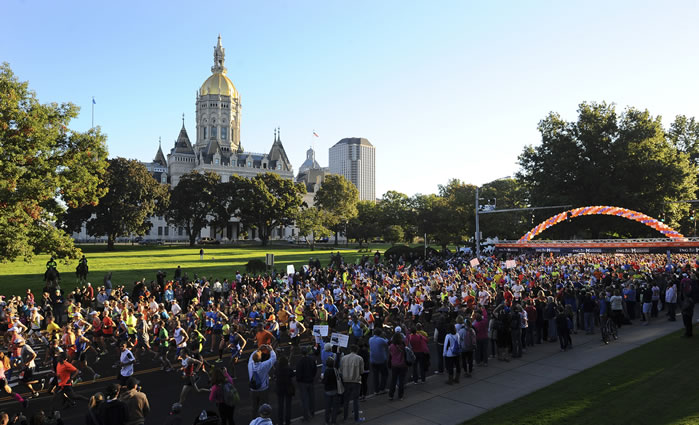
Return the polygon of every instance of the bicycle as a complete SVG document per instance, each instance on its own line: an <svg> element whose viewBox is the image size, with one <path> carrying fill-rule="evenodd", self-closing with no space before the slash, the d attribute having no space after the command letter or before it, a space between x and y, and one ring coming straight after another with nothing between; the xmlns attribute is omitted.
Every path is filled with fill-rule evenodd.
<svg viewBox="0 0 699 425"><path fill-rule="evenodd" d="M605 320L604 326L600 327L602 338L603 343L608 344L611 339L618 340L618 329L616 324L611 317L610 317Z"/></svg>

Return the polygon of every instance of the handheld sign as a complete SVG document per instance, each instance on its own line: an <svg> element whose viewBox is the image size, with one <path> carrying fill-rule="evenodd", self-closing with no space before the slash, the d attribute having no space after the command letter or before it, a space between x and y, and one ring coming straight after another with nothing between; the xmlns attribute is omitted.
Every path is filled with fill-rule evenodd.
<svg viewBox="0 0 699 425"><path fill-rule="evenodd" d="M329 326L327 325L314 325L313 328L313 335L316 336L327 336L329 331Z"/></svg>
<svg viewBox="0 0 699 425"><path fill-rule="evenodd" d="M350 336L338 333L332 333L330 343L341 347L348 347L349 337Z"/></svg>
<svg viewBox="0 0 699 425"><path fill-rule="evenodd" d="M287 275L291 275L295 274L295 270L294 265L287 265Z"/></svg>
<svg viewBox="0 0 699 425"><path fill-rule="evenodd" d="M479 260L476 258L475 258L470 261L470 266L473 267L477 267L479 264Z"/></svg>
<svg viewBox="0 0 699 425"><path fill-rule="evenodd" d="M507 260L505 263L505 267L509 269L510 268L515 268L516 266L516 261L514 260Z"/></svg>

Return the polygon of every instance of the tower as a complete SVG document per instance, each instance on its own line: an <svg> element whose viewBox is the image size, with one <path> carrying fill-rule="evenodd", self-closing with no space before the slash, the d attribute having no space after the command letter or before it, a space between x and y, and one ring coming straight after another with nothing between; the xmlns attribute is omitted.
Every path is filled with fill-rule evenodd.
<svg viewBox="0 0 699 425"><path fill-rule="evenodd" d="M206 152L212 150L209 145L218 144L224 155L237 152L240 146L240 128L241 106L239 93L227 75L227 69L225 65L225 48L222 47L221 37L219 34L217 43L214 47L214 62L211 68L212 75L208 77L197 93L196 104L196 141L195 146L197 151Z"/></svg>
<svg viewBox="0 0 699 425"><path fill-rule="evenodd" d="M366 138L344 138L329 149L329 167L330 173L342 175L356 186L359 192L359 199L364 200L375 201L375 148Z"/></svg>

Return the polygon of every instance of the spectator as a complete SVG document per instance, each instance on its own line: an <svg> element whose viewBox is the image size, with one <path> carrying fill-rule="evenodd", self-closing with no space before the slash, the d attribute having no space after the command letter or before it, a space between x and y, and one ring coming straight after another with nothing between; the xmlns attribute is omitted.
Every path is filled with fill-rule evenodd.
<svg viewBox="0 0 699 425"><path fill-rule="evenodd" d="M265 403L260 406L258 410L259 416L251 421L249 425L274 425L270 417L272 413L272 409L270 405Z"/></svg>
<svg viewBox="0 0 699 425"><path fill-rule="evenodd" d="M279 425L290 425L291 419L291 400L295 393L295 388L293 382L294 372L289 366L288 359L283 355L278 358L276 374L276 386L278 402L278 411Z"/></svg>
<svg viewBox="0 0 699 425"><path fill-rule="evenodd" d="M359 350L358 345L351 345L349 354L344 356L340 365L340 369L344 387L343 402L344 400L344 416L343 420L347 420L349 411L349 403L352 402L353 406L355 422L362 422L366 419L359 416L359 397L361 382L361 376L364 370L364 360L357 354Z"/></svg>
<svg viewBox="0 0 699 425"><path fill-rule="evenodd" d="M383 334L381 329L375 329L374 334L369 340L371 369L372 371L372 377L374 385L374 394L376 395L381 394L386 392L386 386L388 374L388 369L387 365L388 357L388 340L382 337Z"/></svg>
<svg viewBox="0 0 699 425"><path fill-rule="evenodd" d="M417 384L419 380L424 383L426 379L427 362L427 358L429 354L428 341L425 335L418 333L417 327L411 327L410 334L407 339L407 344L414 352L416 359L413 365L412 378L413 382Z"/></svg>
<svg viewBox="0 0 699 425"><path fill-rule="evenodd" d="M99 405L98 409L99 415L98 415L101 425L123 425L129 422L129 418L128 409L125 403L118 399L121 388L120 384L114 383L109 385L106 391L106 400Z"/></svg>
<svg viewBox="0 0 699 425"><path fill-rule="evenodd" d="M303 418L307 421L311 419L314 415L315 409L315 402L313 385L317 371L315 360L311 355L311 352L310 348L304 348L303 355L296 364L296 377L297 385L301 397Z"/></svg>
<svg viewBox="0 0 699 425"><path fill-rule="evenodd" d="M140 391L138 380L132 376L126 382L126 390L121 392L119 399L127 406L129 421L124 424L126 425L143 425L145 422L145 418L150 411L149 403L146 394Z"/></svg>
<svg viewBox="0 0 699 425"><path fill-rule="evenodd" d="M442 356L444 356L448 377L447 384L459 383L461 371L460 364L460 345L458 336L454 324L450 324L448 327L448 332L444 340Z"/></svg>
<svg viewBox="0 0 699 425"><path fill-rule="evenodd" d="M251 354L248 363L248 376L250 380L250 388L252 403L252 410L257 411L264 404L268 402L269 384L269 372L276 362L276 353L270 345L261 345L256 352ZM269 359L262 361L263 350L267 350L270 354Z"/></svg>
<svg viewBox="0 0 699 425"><path fill-rule="evenodd" d="M666 290L665 298L665 302L668 306L668 313L669 321L676 321L676 314L677 292L677 288L675 283L672 283Z"/></svg>
<svg viewBox="0 0 699 425"><path fill-rule="evenodd" d="M98 418L100 404L104 402L105 398L103 393L99 392L91 396L88 403L88 411L85 420L87 425L101 425Z"/></svg>
<svg viewBox="0 0 699 425"><path fill-rule="evenodd" d="M338 392L337 377L337 371L335 368L335 359L331 357L326 360L326 370L323 376L322 382L324 387L325 407L325 424L328 425L328 424L332 425L336 424L336 419L339 407L339 404L341 396Z"/></svg>
<svg viewBox="0 0 699 425"><path fill-rule="evenodd" d="M684 337L693 337L693 326L692 321L694 309L694 303L693 299L689 296L685 295L683 301L681 305L681 311L684 325L685 329Z"/></svg>
<svg viewBox="0 0 699 425"><path fill-rule="evenodd" d="M220 368L216 368L212 369L210 379L212 385L210 391L209 400L217 404L221 425L234 425L234 416L235 406L228 405L225 401L225 385L227 384L234 385L233 379L229 374L225 367Z"/></svg>
<svg viewBox="0 0 699 425"><path fill-rule="evenodd" d="M407 372L407 366L405 358L405 346L404 341L400 334L396 333L393 337L389 349L389 363L391 367L391 382L389 392L389 400L392 401L397 385L398 389L398 398L402 401L404 394L405 377Z"/></svg>

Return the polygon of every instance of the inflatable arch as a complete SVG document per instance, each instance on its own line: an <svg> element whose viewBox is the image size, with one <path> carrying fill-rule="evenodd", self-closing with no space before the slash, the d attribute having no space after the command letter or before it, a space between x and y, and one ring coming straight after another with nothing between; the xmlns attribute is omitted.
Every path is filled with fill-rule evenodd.
<svg viewBox="0 0 699 425"><path fill-rule="evenodd" d="M524 243L528 242L547 229L568 219L588 215L606 215L617 216L639 222L658 231L667 237L673 239L683 239L684 236L662 222L644 214L631 210L619 207L609 206L589 206L572 209L555 215L542 222L533 228L518 240L518 243Z"/></svg>

